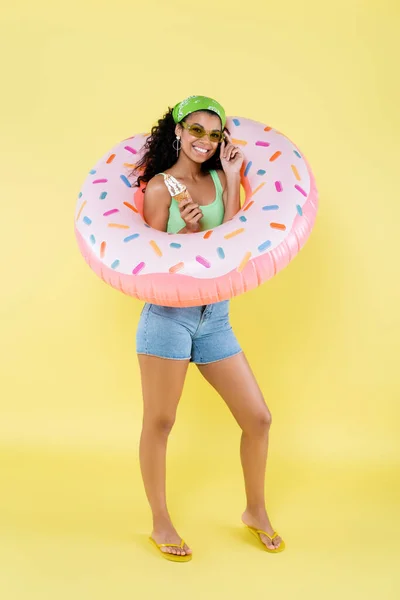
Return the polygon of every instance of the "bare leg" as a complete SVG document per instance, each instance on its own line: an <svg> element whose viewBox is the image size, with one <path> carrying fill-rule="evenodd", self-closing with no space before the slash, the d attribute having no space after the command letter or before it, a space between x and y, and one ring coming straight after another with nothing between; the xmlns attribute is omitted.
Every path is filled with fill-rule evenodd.
<svg viewBox="0 0 400 600"><path fill-rule="evenodd" d="M272 420L271 415L255 378L244 354L240 353L227 359L204 365L198 365L199 370L206 379L216 390L226 403L242 430L240 450L242 467L244 475L247 506L242 516L243 523L263 530L272 535L274 530L271 525L265 506L265 475L268 447L269 431ZM271 541L266 535L261 535L262 541L271 549L278 547L281 541L279 535Z"/></svg>
<svg viewBox="0 0 400 600"><path fill-rule="evenodd" d="M143 426L140 441L140 462L145 491L151 507L153 518L153 528L152 537L159 544L180 544L181 539L174 527L167 509L166 494L166 452L168 437L175 421L177 407L181 396L189 361L183 360L172 360L138 354L141 375L144 407L143 420ZM191 554L191 549L185 544L182 550L178 548L162 547L162 551L180 555Z"/></svg>

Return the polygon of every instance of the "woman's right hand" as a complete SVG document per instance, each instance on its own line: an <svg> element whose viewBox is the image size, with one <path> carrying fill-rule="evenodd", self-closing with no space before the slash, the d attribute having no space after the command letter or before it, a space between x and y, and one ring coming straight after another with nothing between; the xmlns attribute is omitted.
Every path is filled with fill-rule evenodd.
<svg viewBox="0 0 400 600"><path fill-rule="evenodd" d="M193 202L193 201L190 197L180 201L179 205L180 215L184 221L186 225L185 229L191 233L200 231L200 226L199 222L203 215L203 214L197 203ZM184 232L182 229L179 233Z"/></svg>

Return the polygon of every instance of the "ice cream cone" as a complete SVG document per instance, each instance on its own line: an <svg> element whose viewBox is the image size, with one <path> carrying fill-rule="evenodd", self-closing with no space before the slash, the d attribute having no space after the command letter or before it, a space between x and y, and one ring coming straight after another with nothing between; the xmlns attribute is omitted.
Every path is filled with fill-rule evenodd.
<svg viewBox="0 0 400 600"><path fill-rule="evenodd" d="M180 182L171 175L169 174L164 174L164 181L166 185L171 196L175 198L176 200L180 201L184 199L190 198L190 196L185 185Z"/></svg>
<svg viewBox="0 0 400 600"><path fill-rule="evenodd" d="M174 196L175 199L179 202L186 199L190 199L190 195L186 188L185 190Z"/></svg>

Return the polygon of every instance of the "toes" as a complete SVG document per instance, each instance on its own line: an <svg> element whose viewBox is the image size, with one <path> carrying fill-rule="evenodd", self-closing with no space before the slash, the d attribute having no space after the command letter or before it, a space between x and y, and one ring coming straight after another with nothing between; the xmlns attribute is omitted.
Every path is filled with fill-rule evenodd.
<svg viewBox="0 0 400 600"><path fill-rule="evenodd" d="M266 544L269 549L273 549L275 548L274 544L270 541L269 540L267 544Z"/></svg>
<svg viewBox="0 0 400 600"><path fill-rule="evenodd" d="M264 544L270 549L274 549L275 547L275 546L272 540L266 536L262 534L261 533L261 537Z"/></svg>
<svg viewBox="0 0 400 600"><path fill-rule="evenodd" d="M160 548L162 552L176 555L181 556L183 556L187 554L191 554L192 551L190 550L186 544L185 544L183 548L179 548L170 546L164 546Z"/></svg>
<svg viewBox="0 0 400 600"><path fill-rule="evenodd" d="M281 537L277 536L273 541L275 548L278 548L280 545L282 540Z"/></svg>

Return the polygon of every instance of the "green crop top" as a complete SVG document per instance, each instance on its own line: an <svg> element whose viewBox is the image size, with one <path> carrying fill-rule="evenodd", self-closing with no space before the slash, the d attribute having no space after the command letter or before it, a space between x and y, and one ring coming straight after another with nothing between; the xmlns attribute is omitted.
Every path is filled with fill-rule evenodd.
<svg viewBox="0 0 400 600"><path fill-rule="evenodd" d="M200 221L200 227L202 231L214 228L222 224L225 213L223 199L223 192L222 185L216 170L209 170L214 183L216 192L215 200L211 204L201 205L203 216ZM169 217L167 227L167 233L176 233L186 226L185 221L181 218L179 208L179 202L172 196L169 212Z"/></svg>

